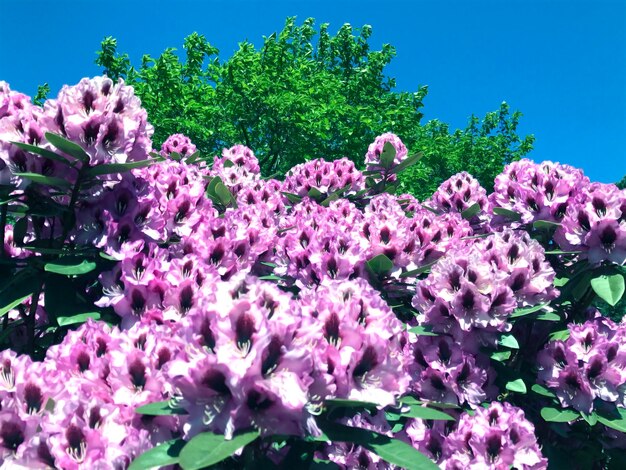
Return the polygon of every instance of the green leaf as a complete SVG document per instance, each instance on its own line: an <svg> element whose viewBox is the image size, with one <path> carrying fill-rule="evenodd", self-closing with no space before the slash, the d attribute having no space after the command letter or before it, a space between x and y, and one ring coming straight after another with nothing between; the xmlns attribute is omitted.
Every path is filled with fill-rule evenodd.
<svg viewBox="0 0 626 470"><path fill-rule="evenodd" d="M399 398L399 402L402 403L410 405L420 405L424 403L423 401L419 400L412 396L408 395L407 396L401 397Z"/></svg>
<svg viewBox="0 0 626 470"><path fill-rule="evenodd" d="M554 255L573 254L579 254L583 252L581 251L572 251L554 250L549 250L544 252L547 255Z"/></svg>
<svg viewBox="0 0 626 470"><path fill-rule="evenodd" d="M312 199L316 201L320 201L324 196L317 188L312 187L308 192L308 196Z"/></svg>
<svg viewBox="0 0 626 470"><path fill-rule="evenodd" d="M549 339L552 341L559 340L564 341L568 339L570 335L570 333L569 329L565 329L563 330L559 330L554 332L550 334Z"/></svg>
<svg viewBox="0 0 626 470"><path fill-rule="evenodd" d="M534 384L531 388L532 391L539 395L550 398L556 398L556 395L551 391L545 387L541 385L537 384Z"/></svg>
<svg viewBox="0 0 626 470"><path fill-rule="evenodd" d="M408 470L437 470L438 468L430 459L405 442L390 438L381 434L363 429L351 427L335 423L323 422L319 422L320 427L326 434L331 441L338 442L350 442L364 447L377 455L387 462Z"/></svg>
<svg viewBox="0 0 626 470"><path fill-rule="evenodd" d="M384 147L383 145L383 150L380 156L380 164L383 168L388 169L393 165L396 154L396 150L394 146L389 142L385 142Z"/></svg>
<svg viewBox="0 0 626 470"><path fill-rule="evenodd" d="M279 281L283 280L283 278L279 276L275 275L265 275L267 276L262 276L258 278L259 280L274 281Z"/></svg>
<svg viewBox="0 0 626 470"><path fill-rule="evenodd" d="M520 221L521 219L521 214L515 211L510 210L505 208L498 207L494 207L493 210L494 214L499 215L505 217L514 221Z"/></svg>
<svg viewBox="0 0 626 470"><path fill-rule="evenodd" d="M11 302L7 305L3 306L0 310L0 316L2 316L12 310L19 305L32 296L32 293L30 293L26 295Z"/></svg>
<svg viewBox="0 0 626 470"><path fill-rule="evenodd" d="M597 424L598 420L598 415L594 412L590 413L592 414L587 414L583 412L580 412L580 416L591 426L595 426Z"/></svg>
<svg viewBox="0 0 626 470"><path fill-rule="evenodd" d="M409 156L392 169L391 173L395 174L399 173L418 162L423 156L422 152Z"/></svg>
<svg viewBox="0 0 626 470"><path fill-rule="evenodd" d="M134 169L146 167L156 162L154 159L145 159L147 160L136 161L125 163L120 163L102 164L89 168L85 174L89 177L93 177L108 174L114 174L123 173Z"/></svg>
<svg viewBox="0 0 626 470"><path fill-rule="evenodd" d="M188 164L193 164L201 157L201 153L200 151L196 151L191 155L186 158L185 162Z"/></svg>
<svg viewBox="0 0 626 470"><path fill-rule="evenodd" d="M335 193L333 193L330 195L319 204L325 207L327 207L331 204L330 203L339 199L339 194Z"/></svg>
<svg viewBox="0 0 626 470"><path fill-rule="evenodd" d="M579 413L573 410L567 409L561 409L553 407L545 407L541 409L540 413L543 419L548 422L557 422L561 423L574 421L580 417Z"/></svg>
<svg viewBox="0 0 626 470"><path fill-rule="evenodd" d="M16 303L18 300L22 300L32 295L39 286L42 280L39 274L33 269L25 268L5 282L0 291L0 309L5 313L20 304L22 302Z"/></svg>
<svg viewBox="0 0 626 470"><path fill-rule="evenodd" d="M399 278L413 277L431 270L429 269L439 261L437 260L422 266L416 269L409 271L400 274Z"/></svg>
<svg viewBox="0 0 626 470"><path fill-rule="evenodd" d="M59 135L47 132L44 137L55 147L65 153L83 162L89 162L90 158L89 156L81 146L60 136Z"/></svg>
<svg viewBox="0 0 626 470"><path fill-rule="evenodd" d="M523 394L527 394L527 388L524 382L521 378L515 380L507 382L505 386L506 389L515 392Z"/></svg>
<svg viewBox="0 0 626 470"><path fill-rule="evenodd" d="M598 415L598 421L606 426L619 431L626 434L626 409L620 407L616 409L615 416Z"/></svg>
<svg viewBox="0 0 626 470"><path fill-rule="evenodd" d="M236 435L230 440L226 440L224 435L206 432L195 436L185 445L180 453L180 465L185 470L195 470L204 468L220 462L228 458L240 449L256 440L259 436L259 432L255 430Z"/></svg>
<svg viewBox="0 0 626 470"><path fill-rule="evenodd" d="M69 166L70 162L62 156L55 153L47 149L24 143L18 142L10 142L14 145L22 149L27 151L41 156L48 159L60 162Z"/></svg>
<svg viewBox="0 0 626 470"><path fill-rule="evenodd" d="M595 293L603 300L611 306L615 306L623 296L625 289L625 284L623 275L619 274L615 274L611 275L601 275L595 278L590 281L592 287Z"/></svg>
<svg viewBox="0 0 626 470"><path fill-rule="evenodd" d="M401 415L406 417L423 419L428 420L442 420L455 421L455 418L439 410L424 406L414 405L410 406L410 410L406 412L402 412Z"/></svg>
<svg viewBox="0 0 626 470"><path fill-rule="evenodd" d="M215 186L214 190L221 203L225 206L230 207L237 207L236 201L233 196L229 189L222 183L218 182Z"/></svg>
<svg viewBox="0 0 626 470"><path fill-rule="evenodd" d="M66 326L76 324L81 324L86 322L90 318L95 320L99 320L102 315L98 312L86 312L88 313L83 313L75 315L69 316L57 316L57 322L59 326Z"/></svg>
<svg viewBox="0 0 626 470"><path fill-rule="evenodd" d="M561 224L556 222L542 220L538 220L538 221L533 222L533 228L539 230L554 230L559 227L561 226Z"/></svg>
<svg viewBox="0 0 626 470"><path fill-rule="evenodd" d="M374 275L379 276L385 274L393 269L393 263L388 257L383 254L380 254L367 261L366 266Z"/></svg>
<svg viewBox="0 0 626 470"><path fill-rule="evenodd" d="M423 325L419 325L408 329L408 333L412 333L417 335L430 336L438 336L438 334L433 332L432 331L432 327L429 325L421 326Z"/></svg>
<svg viewBox="0 0 626 470"><path fill-rule="evenodd" d="M566 285L569 281L569 279L568 277L564 277L558 278L560 277L555 277L553 284L556 287L562 287Z"/></svg>
<svg viewBox="0 0 626 470"><path fill-rule="evenodd" d="M178 408L170 406L170 401L161 401L147 404L136 408L135 412L139 414L153 416L184 415L188 413L182 408Z"/></svg>
<svg viewBox="0 0 626 470"><path fill-rule="evenodd" d="M75 258L71 257L61 258L55 262L47 263L44 267L45 271L68 276L85 274L93 271L96 267L96 263L85 259L79 261Z"/></svg>
<svg viewBox="0 0 626 470"><path fill-rule="evenodd" d="M461 213L462 218L466 220L470 219L479 213L481 209L478 203L475 203L463 211Z"/></svg>
<svg viewBox="0 0 626 470"><path fill-rule="evenodd" d="M515 310L510 316L510 318L516 318L528 315L539 311L549 305L549 302L546 302L535 306L518 309Z"/></svg>
<svg viewBox="0 0 626 470"><path fill-rule="evenodd" d="M277 231L277 234L281 234L293 229L296 226L292 226L288 227L281 229Z"/></svg>
<svg viewBox="0 0 626 470"><path fill-rule="evenodd" d="M546 313L541 313L535 317L536 320L543 321L550 321L554 322L562 320L561 319L561 318L558 314L551 312L544 312Z"/></svg>
<svg viewBox="0 0 626 470"><path fill-rule="evenodd" d="M503 334L500 338L499 343L502 347L503 346L513 349L519 349L519 344L516 339L512 334Z"/></svg>
<svg viewBox="0 0 626 470"><path fill-rule="evenodd" d="M33 182L39 184L66 189L70 187L71 183L66 180L61 178L45 176L37 173L31 173L26 172L22 173L14 173L14 175L29 179Z"/></svg>
<svg viewBox="0 0 626 470"><path fill-rule="evenodd" d="M303 199L300 196L286 192L281 192L288 200L290 202L293 204L298 204Z"/></svg>
<svg viewBox="0 0 626 470"><path fill-rule="evenodd" d="M223 184L220 178L216 176L216 177L211 178L207 187L207 195L217 197L217 195L215 191L215 188L219 182L220 183Z"/></svg>
<svg viewBox="0 0 626 470"><path fill-rule="evenodd" d="M147 470L154 469L176 464L179 462L179 455L186 442L181 439L174 439L161 444L145 452L135 459L130 465L128 470Z"/></svg>
<svg viewBox="0 0 626 470"><path fill-rule="evenodd" d="M491 359L499 362L503 362L509 359L510 359L511 355L512 354L510 350L506 350L504 351L495 351L490 354Z"/></svg>

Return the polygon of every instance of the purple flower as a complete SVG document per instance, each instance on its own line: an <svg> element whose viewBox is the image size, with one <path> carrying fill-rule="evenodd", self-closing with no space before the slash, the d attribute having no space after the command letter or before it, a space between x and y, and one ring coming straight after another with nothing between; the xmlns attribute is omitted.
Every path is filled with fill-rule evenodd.
<svg viewBox="0 0 626 470"><path fill-rule="evenodd" d="M184 158L190 156L196 152L196 147L187 136L180 134L173 134L168 137L162 145L161 148L160 154L165 157L169 157L173 153L177 153Z"/></svg>
<svg viewBox="0 0 626 470"><path fill-rule="evenodd" d="M406 147L400 139L399 137L392 133L386 133L377 137L373 143L369 145L368 150L365 156L365 164L368 171L378 171L383 175L387 176L388 181L396 181L396 175L390 173L394 168L407 158L408 152ZM390 143L395 150L395 157L390 168L383 168L381 165L381 155L382 155L385 143Z"/></svg>
<svg viewBox="0 0 626 470"><path fill-rule="evenodd" d="M594 400L598 399L624 407L624 394L626 390L626 349L624 339L626 330L621 324L617 325L607 319L598 317L580 325L569 325L570 334L567 340L550 342L538 356L539 371L538 378L554 390L563 407L572 407L579 411L591 413L594 407Z"/></svg>
<svg viewBox="0 0 626 470"><path fill-rule="evenodd" d="M626 263L626 191L618 190L616 186L594 183L581 191L577 201L569 206L562 223L555 234L555 239L563 249L581 251L591 264L596 264L607 261L620 265Z"/></svg>
<svg viewBox="0 0 626 470"><path fill-rule="evenodd" d="M507 403L494 402L487 408L477 408L473 417L466 413L461 416L457 429L446 438L444 454L445 458L443 468L475 468L496 469L513 467L520 469L531 469L535 470L547 468L547 460L541 454L534 432L534 426L526 419L522 410Z"/></svg>
<svg viewBox="0 0 626 470"><path fill-rule="evenodd" d="M589 179L585 177L582 171L567 165L545 161L539 164L533 162L527 159L523 159L507 165L502 173L495 178L494 191L489 197L492 207L499 207L518 212L523 223L529 223L539 220L560 222L568 209L577 199L580 191L589 185ZM493 223L499 224L510 222L499 216L494 216Z"/></svg>
<svg viewBox="0 0 626 470"><path fill-rule="evenodd" d="M282 191L298 195L302 197L307 196L312 189L314 189L325 195L329 195L339 190L343 190L345 194L352 194L364 189L364 178L361 172L357 170L353 162L345 158L331 162L325 160L321 159L312 160L295 166L288 171L283 186Z"/></svg>

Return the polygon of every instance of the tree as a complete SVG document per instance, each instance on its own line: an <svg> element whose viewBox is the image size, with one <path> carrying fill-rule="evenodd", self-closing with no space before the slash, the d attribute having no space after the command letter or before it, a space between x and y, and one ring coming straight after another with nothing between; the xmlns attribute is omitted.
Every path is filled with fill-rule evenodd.
<svg viewBox="0 0 626 470"><path fill-rule="evenodd" d="M619 189L626 189L626 175L624 175L620 181L616 183L616 184Z"/></svg>
<svg viewBox="0 0 626 470"><path fill-rule="evenodd" d="M394 91L395 81L383 72L395 54L395 49L386 43L380 51L371 51L368 41L372 31L369 25L356 30L345 23L333 37L328 31L328 23L316 29L312 18L297 26L294 18L288 18L282 31L264 38L263 46L258 50L249 42L242 42L233 56L224 61L220 60L219 51L208 43L204 36L194 33L184 40L185 59L179 58L174 49L167 49L157 59L146 55L137 69L132 65L127 54L117 54L117 41L110 37L104 40L96 61L112 79L121 77L134 86L148 112L150 120L155 127L154 141L159 145L168 135L179 132L188 135L206 156L220 153L222 147L243 143L254 150L266 175L284 172L294 165L313 158L335 159L346 156L361 165L368 145L380 133L393 132L400 136L412 152L425 151L425 160L414 175L416 181L404 179L404 188L421 197L427 196L435 182L440 183L467 159L459 157L467 150L482 182L492 179L509 160L517 158L530 150L533 138L521 139L516 133L518 113L508 116L508 108L486 115L481 126L479 119L473 117L467 129L450 133L447 125L436 121L421 126L423 100L428 90L422 86L414 93ZM433 137L440 142L433 148Z"/></svg>
<svg viewBox="0 0 626 470"><path fill-rule="evenodd" d="M412 144L409 148L418 150L424 154L418 164L406 170L401 176L402 189L417 195L420 199L429 197L444 180L456 173L466 171L473 175L488 191L492 190L494 177L501 172L504 165L519 159L532 150L533 136L520 137L516 134L521 115L518 111L511 113L508 104L503 102L498 110L487 114L482 120L472 115L465 129L451 132L448 125L438 120L434 120L416 128Z"/></svg>

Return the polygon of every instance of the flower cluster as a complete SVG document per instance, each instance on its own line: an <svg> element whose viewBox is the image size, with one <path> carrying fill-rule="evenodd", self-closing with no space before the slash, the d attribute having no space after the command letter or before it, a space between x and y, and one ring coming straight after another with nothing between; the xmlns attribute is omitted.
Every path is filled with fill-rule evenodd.
<svg viewBox="0 0 626 470"><path fill-rule="evenodd" d="M141 106L139 98L134 95L133 87L125 86L121 78L117 84L107 77L97 77L92 79L84 78L76 86L64 86L55 100L49 100L44 103L44 111L41 120L47 131L60 134L82 146L89 155L91 166L103 163L121 163L146 159L152 147L151 138L154 129L147 121L147 113Z"/></svg>
<svg viewBox="0 0 626 470"><path fill-rule="evenodd" d="M202 171L181 161L167 160L145 168L137 169L125 175L119 183L81 205L77 212L78 225L74 236L77 243L101 247L110 255L121 259L126 251L134 252L141 249L145 242L163 242L174 236L181 237L189 234L196 230L203 216L212 217L214 213L211 201L206 197Z"/></svg>
<svg viewBox="0 0 626 470"><path fill-rule="evenodd" d="M569 407L588 414L592 412L595 406L594 401L599 400L626 408L626 324L616 324L607 318L599 317L578 325L569 325L569 339L550 342L538 355L539 379L554 391L562 406Z"/></svg>
<svg viewBox="0 0 626 470"><path fill-rule="evenodd" d="M196 147L188 137L182 134L174 134L169 136L162 145L160 153L163 157L169 157L175 153L184 158L191 156L196 152Z"/></svg>
<svg viewBox="0 0 626 470"><path fill-rule="evenodd" d="M165 372L175 391L174 398L178 405L189 412L189 418L184 426L185 435L191 436L206 429L230 435L234 432L254 425L265 433L302 434L306 423L309 385L313 382L311 375L313 365L307 346L299 337L298 333L302 320L298 304L289 296L270 284L240 276L230 281L219 284L214 296L203 296L198 299L196 308L191 309L182 322L180 334L187 344L185 351L169 364Z"/></svg>
<svg viewBox="0 0 626 470"><path fill-rule="evenodd" d="M373 143L369 145L368 150L365 156L365 163L367 171L377 172L386 177L388 181L394 181L397 179L396 175L391 173L393 169L405 160L408 155L408 151L406 147L399 137L392 133L386 133L377 137ZM395 156L389 167L384 167L381 163L381 157L386 143L391 144L395 151Z"/></svg>
<svg viewBox="0 0 626 470"><path fill-rule="evenodd" d="M513 468L527 470L534 470L547 469L547 460L542 455L534 431L534 426L526 419L523 411L507 403L492 402L487 408L478 408L474 416L465 413L461 416L457 429L446 437L443 448L444 462L443 468L447 470L457 470L471 468L494 469Z"/></svg>
<svg viewBox="0 0 626 470"><path fill-rule="evenodd" d="M364 178L361 172L357 170L354 164L351 160L344 158L330 162L321 158L297 165L287 172L285 180L283 184L283 191L303 197L309 195L313 189L324 195L329 195L341 190L348 194L355 193L364 189Z"/></svg>
<svg viewBox="0 0 626 470"><path fill-rule="evenodd" d="M502 173L495 178L494 191L489 197L492 207L499 207L519 213L524 224L540 220L556 222L560 222L571 203L575 201L580 190L584 188L589 184L589 180L582 171L567 165L547 161L537 164L527 159L523 159L507 165Z"/></svg>
<svg viewBox="0 0 626 470"><path fill-rule="evenodd" d="M554 236L556 240L562 248L566 250L583 251L590 263L597 264L606 261L622 265L626 263L626 190L619 190L615 185L609 184L592 183L580 193L579 197L574 203L569 205L561 224Z"/></svg>
<svg viewBox="0 0 626 470"><path fill-rule="evenodd" d="M443 212L456 212L460 213L466 210L477 203L481 211L487 210L489 204L485 189L481 187L477 180L466 172L461 172L444 181L430 198L427 203L430 207Z"/></svg>
<svg viewBox="0 0 626 470"><path fill-rule="evenodd" d="M235 194L243 187L252 184L258 180L260 176L260 169L258 161L252 150L242 145L236 145L228 149L224 149L221 158L216 156L209 174L214 177L219 177L224 184Z"/></svg>
<svg viewBox="0 0 626 470"><path fill-rule="evenodd" d="M451 336L419 336L411 335L410 340L405 347L405 357L413 359L407 362L406 368L411 377L411 389L414 394L425 400L442 403L465 404L475 407L487 399L494 397L496 389L493 384L495 374L486 355L468 351L462 347Z"/></svg>
<svg viewBox="0 0 626 470"><path fill-rule="evenodd" d="M505 230L451 252L434 266L428 278L418 283L413 305L423 314L422 322L433 327L435 331L450 334L460 341L465 336L463 332L479 329L490 331L509 331L510 325L506 320L517 307L532 306L556 297L558 293L553 286L554 270L545 259L544 249L525 232Z"/></svg>
<svg viewBox="0 0 626 470"><path fill-rule="evenodd" d="M39 157L13 145L9 142L19 142L31 145L45 145L45 136L46 128L43 122L43 110L33 105L29 97L21 93L12 91L7 83L0 81L0 185L13 185L22 189L28 185L29 180L25 180L17 174L29 172L52 176L61 175L62 168L55 161ZM69 178L76 177L75 172L66 172L65 177Z"/></svg>
<svg viewBox="0 0 626 470"><path fill-rule="evenodd" d="M151 420L143 420L134 412L137 406L164 399L169 386L162 371L163 367L183 347L183 343L171 335L169 328L153 325L141 325L124 332L107 327L104 323L90 321L77 330L69 333L61 344L50 348L44 362L33 362L26 356L16 356L11 350L0 353L1 368L0 375L0 458L4 468L125 468L134 458L157 443L171 438L179 425L177 419L172 417L157 417Z"/></svg>
<svg viewBox="0 0 626 470"><path fill-rule="evenodd" d="M444 181L426 203L430 207L438 211L445 213L462 213L476 205L478 206L478 212L469 218L472 225L483 230L487 229L486 225L489 221L490 204L486 191L479 183L476 179L466 172L461 172Z"/></svg>

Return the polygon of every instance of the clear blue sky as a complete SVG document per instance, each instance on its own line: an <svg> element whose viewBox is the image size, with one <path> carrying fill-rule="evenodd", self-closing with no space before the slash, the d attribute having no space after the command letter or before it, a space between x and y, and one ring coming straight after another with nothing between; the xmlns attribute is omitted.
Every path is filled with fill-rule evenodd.
<svg viewBox="0 0 626 470"><path fill-rule="evenodd" d="M425 119L440 119L461 128L472 113L482 115L497 108L502 100L524 113L520 132L537 136L532 158L538 161L547 159L580 166L593 181L614 182L626 174L626 1L589 0L459 1L438 0L394 2L374 1L184 1L67 1L0 0L0 80L8 80L12 88L33 95L38 84L48 81L55 96L62 83L76 83L82 77L101 73L93 63L101 39L109 34L117 38L120 51L128 52L136 64L143 53L157 55L168 46L182 48L183 37L196 30L203 34L227 57L244 38L258 44L262 37L282 28L285 17L295 15L301 20L312 16L319 22L330 22L333 33L346 21L354 26L369 24L373 27L372 45L378 48L385 42L397 47L397 55L387 72L396 78L399 90L415 91L422 84L430 85L425 104Z"/></svg>

